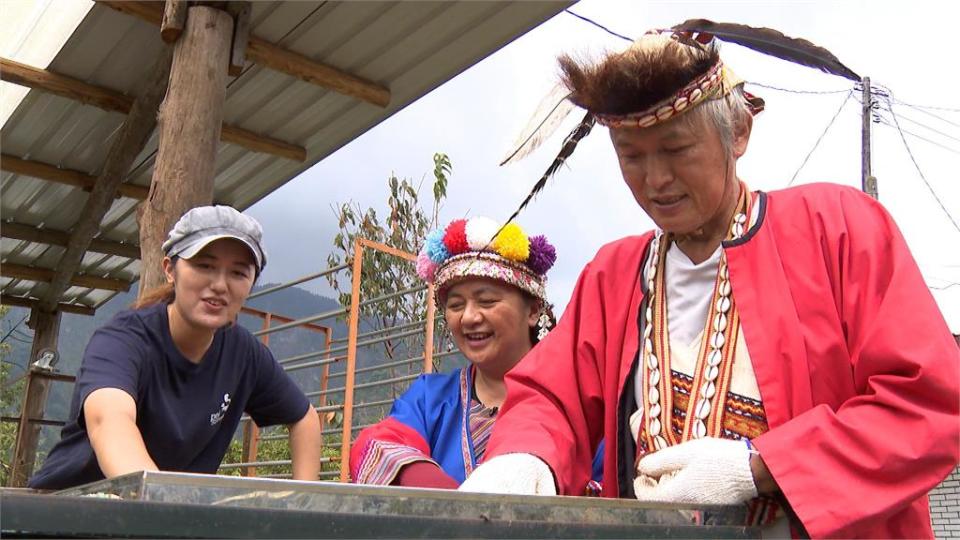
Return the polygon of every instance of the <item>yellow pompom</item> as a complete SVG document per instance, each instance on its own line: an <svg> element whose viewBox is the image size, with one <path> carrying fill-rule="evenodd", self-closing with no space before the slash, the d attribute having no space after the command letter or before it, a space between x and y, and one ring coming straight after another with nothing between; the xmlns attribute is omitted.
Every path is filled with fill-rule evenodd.
<svg viewBox="0 0 960 540"><path fill-rule="evenodd" d="M493 243L493 247L499 255L507 259L519 262L525 262L529 256L529 250L530 246L528 237L518 225L511 222L504 227L502 231L498 234Z"/></svg>

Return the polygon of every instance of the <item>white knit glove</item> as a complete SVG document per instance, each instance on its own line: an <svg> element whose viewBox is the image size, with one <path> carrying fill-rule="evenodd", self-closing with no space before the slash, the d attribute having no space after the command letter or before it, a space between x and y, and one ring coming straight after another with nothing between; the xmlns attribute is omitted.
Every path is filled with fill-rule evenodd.
<svg viewBox="0 0 960 540"><path fill-rule="evenodd" d="M736 504L758 496L750 466L751 449L745 441L741 441L708 437L689 441L657 451L642 458L637 465L637 476L634 482L635 493L638 500L649 502L705 504Z"/></svg>
<svg viewBox="0 0 960 540"><path fill-rule="evenodd" d="M512 453L494 457L480 465L472 473L460 486L457 490L471 492L533 495L556 495L557 492L553 475L549 467L540 459L530 454L520 453Z"/></svg>

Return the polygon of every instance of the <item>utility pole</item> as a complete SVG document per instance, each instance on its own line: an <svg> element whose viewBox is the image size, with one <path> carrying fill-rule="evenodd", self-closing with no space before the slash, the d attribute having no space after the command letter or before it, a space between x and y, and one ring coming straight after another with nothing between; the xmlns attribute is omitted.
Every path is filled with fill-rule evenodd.
<svg viewBox="0 0 960 540"><path fill-rule="evenodd" d="M877 180L872 176L871 167L871 137L872 107L873 103L872 98L870 78L865 76L862 80L862 155L861 187L863 191L875 199L878 199Z"/></svg>

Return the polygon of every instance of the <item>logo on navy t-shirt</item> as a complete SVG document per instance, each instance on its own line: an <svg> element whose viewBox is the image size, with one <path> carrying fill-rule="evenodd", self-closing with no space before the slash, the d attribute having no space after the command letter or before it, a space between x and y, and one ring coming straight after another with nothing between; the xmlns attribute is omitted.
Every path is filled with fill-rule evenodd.
<svg viewBox="0 0 960 540"><path fill-rule="evenodd" d="M229 407L231 400L229 393L223 395L223 400L218 411L214 413L210 414L210 425L212 426L217 424L222 421L225 414Z"/></svg>

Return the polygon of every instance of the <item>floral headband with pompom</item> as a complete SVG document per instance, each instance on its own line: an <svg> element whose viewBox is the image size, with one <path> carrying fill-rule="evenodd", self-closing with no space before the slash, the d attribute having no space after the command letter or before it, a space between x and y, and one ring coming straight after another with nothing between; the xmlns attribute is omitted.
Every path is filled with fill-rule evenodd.
<svg viewBox="0 0 960 540"><path fill-rule="evenodd" d="M490 278L512 285L546 302L546 274L556 261L556 250L543 236L528 237L516 223L509 223L501 229L500 225L491 219L484 217L454 220L445 229L430 231L417 258L417 274L427 282L434 284L438 301L442 302L446 290L455 283L471 277Z"/></svg>

